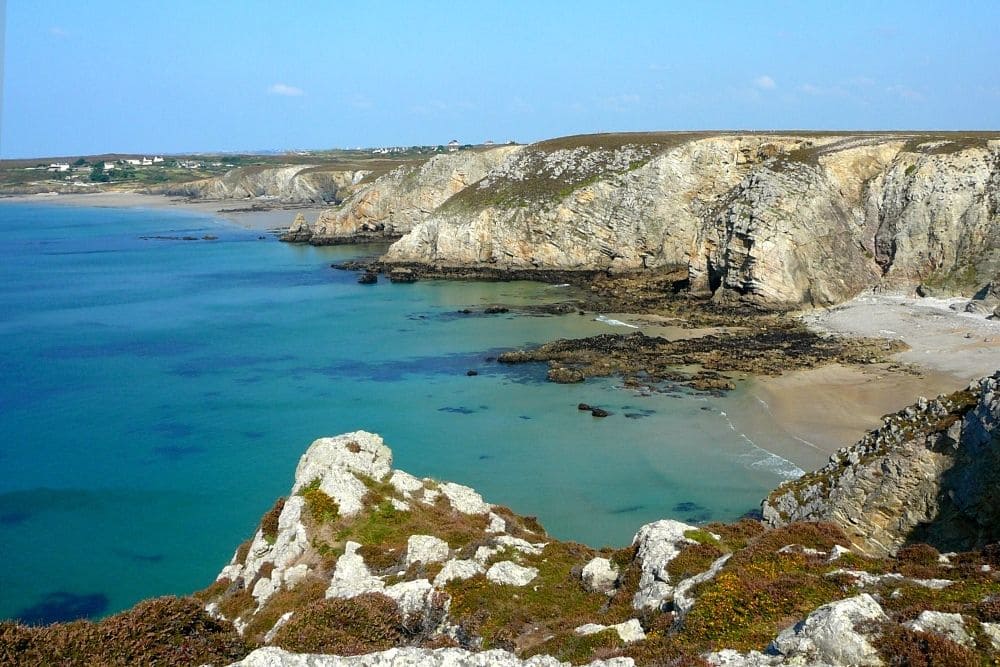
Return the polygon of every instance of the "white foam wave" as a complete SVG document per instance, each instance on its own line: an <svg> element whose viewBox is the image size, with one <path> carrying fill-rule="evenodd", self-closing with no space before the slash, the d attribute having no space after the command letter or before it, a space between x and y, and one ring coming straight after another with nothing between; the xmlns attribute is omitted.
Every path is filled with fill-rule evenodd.
<svg viewBox="0 0 1000 667"><path fill-rule="evenodd" d="M570 283L565 283L561 284L557 284L551 285L551 287L556 288L563 288L570 287Z"/></svg>
<svg viewBox="0 0 1000 667"><path fill-rule="evenodd" d="M618 320L609 318L603 315L598 315L594 320L600 322L613 326L621 326L638 329L639 327L636 325L631 324Z"/></svg>
<svg viewBox="0 0 1000 667"><path fill-rule="evenodd" d="M806 472L790 461L758 445L749 437L745 433L737 431L736 427L724 411L720 411L720 415L725 419L731 430L735 432L749 445L750 451L741 457L748 461L747 466L751 468L766 469L786 479L796 479L804 475Z"/></svg>

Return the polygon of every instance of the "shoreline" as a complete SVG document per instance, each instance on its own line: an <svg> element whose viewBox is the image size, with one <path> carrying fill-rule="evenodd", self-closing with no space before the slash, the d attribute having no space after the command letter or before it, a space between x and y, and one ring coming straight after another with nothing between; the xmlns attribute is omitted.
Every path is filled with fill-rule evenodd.
<svg viewBox="0 0 1000 667"><path fill-rule="evenodd" d="M953 310L949 307L966 299L941 299L886 295L864 295L826 310L808 312L797 316L811 329L821 334L888 338L905 342L911 349L894 355L895 364L852 366L834 364L785 372L779 376L745 376L740 383L745 400L735 402L730 415L738 428L759 447L807 471L822 466L833 453L858 441L867 431L878 426L882 416L908 406L920 396L932 397L962 389L972 380L1000 368L1000 322ZM329 207L292 206L261 211L225 210L248 205L245 200L195 200L129 191L76 194L19 195L0 198L0 205L3 201L92 207L172 209L200 212L248 230L274 232L287 227L296 214L315 215ZM595 319L604 321L623 332L636 331L673 340L685 340L718 333L735 332L742 327L683 327L677 319L648 313L622 312L594 312ZM798 447L760 441L777 432L802 444ZM446 278L457 280L482 279L456 270Z"/></svg>
<svg viewBox="0 0 1000 667"><path fill-rule="evenodd" d="M803 443L803 451L791 454L814 461L819 453L828 455L853 444L869 430L878 426L883 415L896 412L915 402L921 396L931 398L963 389L973 380L1000 369L1000 321L953 310L948 306L963 303L968 299L940 299L883 295L864 295L825 311L807 313L800 318L812 329L825 334L884 337L904 341L911 349L893 355L898 364L878 364L867 366L832 365L789 372L777 377L754 378L747 388L761 412L765 412L788 435Z"/></svg>
<svg viewBox="0 0 1000 667"><path fill-rule="evenodd" d="M973 380L1000 369L1000 322L950 309L951 304L964 304L968 299L940 299L884 295L864 295L827 310L810 312L798 316L810 329L824 335L863 336L894 339L906 343L911 349L894 354L890 363L863 365L826 364L818 367L788 371L778 376L739 375L738 390L727 410L734 427L758 447L807 471L826 465L830 455L859 441L867 431L879 426L883 415L894 413L916 402L919 396L931 398L963 389ZM736 330L740 327L681 328L671 318L639 313L608 312L597 316L625 332L635 331L679 341L714 333Z"/></svg>
<svg viewBox="0 0 1000 667"><path fill-rule="evenodd" d="M248 230L272 232L282 231L289 226L297 213L301 212L308 217L316 215L330 207L316 206L286 205L259 211L235 210L256 203L248 200L194 200L178 197L129 191L114 192L100 192L77 194L50 194L16 195L0 197L0 206L4 202L24 203L102 208L139 208L194 211L207 214Z"/></svg>

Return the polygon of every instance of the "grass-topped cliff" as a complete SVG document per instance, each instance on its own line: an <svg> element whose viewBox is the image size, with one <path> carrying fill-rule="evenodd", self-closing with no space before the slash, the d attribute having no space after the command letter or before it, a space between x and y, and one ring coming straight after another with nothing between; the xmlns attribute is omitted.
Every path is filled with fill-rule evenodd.
<svg viewBox="0 0 1000 667"><path fill-rule="evenodd" d="M1000 657L1000 546L973 539L946 555L919 540L936 536L915 531L893 554L871 555L837 523L796 521L774 528L752 519L695 526L665 519L640 527L632 544L623 548L596 548L552 539L534 519L486 502L470 487L414 477L391 467L391 452L377 435L358 432L315 441L299 462L291 492L264 515L254 536L241 546L213 584L189 599L160 599L102 621L33 628L10 622L0 625L0 662L7 664L224 664L245 657L245 665L375 665L398 659L410 664L509 665L601 664L606 665L756 665L815 664L979 665ZM959 429L961 445L996 454L999 415L995 376L933 405L918 406L889 419L896 440L935 450L924 436ZM891 454L893 449L867 447L865 457L830 463L860 469ZM965 502L996 506L989 487L965 487ZM329 657L296 657L304 653L360 656L352 661ZM945 492L953 481L944 472L940 481Z"/></svg>
<svg viewBox="0 0 1000 667"><path fill-rule="evenodd" d="M832 305L872 288L974 295L1000 272L1000 134L983 132L794 132L694 132L579 135L548 140L504 152L488 150L472 170L462 152L436 157L434 169L411 166L374 179L336 208L321 215L307 233L300 223L287 240L319 243L396 239L383 260L387 266L406 266L432 277L460 269L487 277L564 272L645 275L685 270L691 294L775 310Z"/></svg>

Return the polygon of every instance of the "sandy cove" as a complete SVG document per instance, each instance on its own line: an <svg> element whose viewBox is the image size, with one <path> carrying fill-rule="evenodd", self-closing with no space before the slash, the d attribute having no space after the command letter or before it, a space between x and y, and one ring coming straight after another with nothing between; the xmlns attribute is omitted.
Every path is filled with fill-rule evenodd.
<svg viewBox="0 0 1000 667"><path fill-rule="evenodd" d="M905 342L912 348L895 356L902 363L912 365L914 372L888 368L885 364L866 367L828 366L788 373L778 377L755 379L749 389L781 429L804 444L802 452L788 452L788 457L804 468L821 453L825 456L860 439L864 432L878 425L882 415L900 410L915 401L918 396L933 397L963 388L972 380L1000 369L1000 321L953 310L949 306L964 303L966 299L947 300L885 295L865 295L831 309L807 314L802 318L812 329L827 333L894 338Z"/></svg>
<svg viewBox="0 0 1000 667"><path fill-rule="evenodd" d="M825 464L830 454L859 440L865 432L879 425L881 417L910 405L920 396L933 397L961 389L972 380L1000 369L1000 322L950 309L951 304L964 304L967 299L940 299L879 295L864 295L831 309L810 312L801 316L806 325L819 333L890 338L904 341L911 349L896 355L897 364L874 364L867 366L827 365L809 369L792 371L776 377L746 377L741 392L744 398L727 408L735 427L750 437L756 444L808 471ZM671 318L633 313L607 313L603 320L652 335L678 340L726 330L679 328Z"/></svg>
<svg viewBox="0 0 1000 667"><path fill-rule="evenodd" d="M277 208L260 211L235 210L251 207L256 202L249 200L194 200L128 191L113 192L103 191L83 194L52 194L20 195L0 198L0 202L12 202L106 208L148 208L196 211L229 221L247 229L262 231L284 230L289 226L297 213L301 212L308 218L316 216L327 207L299 207Z"/></svg>

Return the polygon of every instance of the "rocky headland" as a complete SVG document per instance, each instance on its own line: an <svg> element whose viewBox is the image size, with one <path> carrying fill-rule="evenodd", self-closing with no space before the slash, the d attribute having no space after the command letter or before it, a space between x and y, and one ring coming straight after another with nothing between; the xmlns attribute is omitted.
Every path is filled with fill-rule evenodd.
<svg viewBox="0 0 1000 667"><path fill-rule="evenodd" d="M768 523L751 520L695 526L667 519L640 526L629 547L601 549L555 540L533 519L488 502L469 486L418 478L392 467L392 453L379 436L361 431L315 441L300 459L288 497L279 499L209 587L190 598L162 598L101 621L33 628L10 622L0 623L0 662L7 664L233 664L246 666L343 665L595 665L864 665L901 664L977 665L1000 657L1000 546L996 544L996 487L991 465L976 467L973 462L992 461L1000 450L999 373L955 394L920 403L886 419L886 426L832 459L829 468L776 491L763 505ZM865 522L868 512L882 520Z"/></svg>
<svg viewBox="0 0 1000 667"><path fill-rule="evenodd" d="M894 553L908 541L929 542L945 550L966 549L1000 541L1000 482L997 478L1000 450L1000 373L974 382L963 390L931 400L921 398L914 406L884 417L882 425L853 446L838 451L826 466L776 489L763 504L764 520L776 527L792 521L828 521L840 526L851 539L852 547L864 553L879 555Z"/></svg>
<svg viewBox="0 0 1000 667"><path fill-rule="evenodd" d="M378 179L310 226L312 244L373 235L383 238L403 235L383 257L385 267L406 267L430 276L481 272L484 277L533 271L617 275L652 275L681 271L684 290L724 303L742 303L772 310L834 305L869 289L976 294L989 284L1000 268L1000 228L996 219L1000 197L1000 137L986 134L658 133L566 137L526 146L438 156L421 166L406 166Z"/></svg>
<svg viewBox="0 0 1000 667"><path fill-rule="evenodd" d="M293 165L278 167L235 167L221 176L151 189L151 193L183 197L199 200L245 200L282 205L295 204L338 204L349 196L364 178L372 172L364 170L348 170L322 165Z"/></svg>

